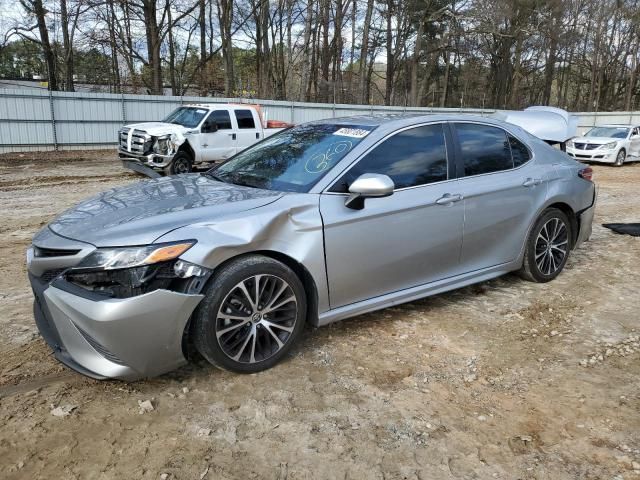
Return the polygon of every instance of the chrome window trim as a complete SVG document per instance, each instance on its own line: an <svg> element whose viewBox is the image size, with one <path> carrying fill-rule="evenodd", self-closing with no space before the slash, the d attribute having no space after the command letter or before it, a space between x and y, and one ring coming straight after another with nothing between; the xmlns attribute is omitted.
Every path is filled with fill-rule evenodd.
<svg viewBox="0 0 640 480"><path fill-rule="evenodd" d="M434 125L441 125L443 128L442 133L444 140L445 151L447 166L447 179L437 182L433 182L396 189L394 187L394 193L396 192L449 182L458 178L449 178L449 167L450 157L447 144L446 134L444 130L447 121L438 120L436 121L427 122L406 126L389 133L371 146L351 163L342 170L335 178L321 193L323 194L340 195L350 195L344 192L330 192L329 190L351 169L372 151L385 141L394 136L404 131L425 126Z"/></svg>

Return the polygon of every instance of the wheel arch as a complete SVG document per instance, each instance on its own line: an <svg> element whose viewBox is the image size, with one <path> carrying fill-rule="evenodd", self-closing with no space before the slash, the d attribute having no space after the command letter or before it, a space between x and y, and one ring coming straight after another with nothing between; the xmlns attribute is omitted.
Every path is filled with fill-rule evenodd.
<svg viewBox="0 0 640 480"><path fill-rule="evenodd" d="M576 213L570 205L566 203L561 201L557 201L546 206L540 213L536 219L540 217L543 213L549 209L554 208L559 210L563 212L568 218L570 222L571 230L571 248L573 249L577 240L580 228L578 215Z"/></svg>
<svg viewBox="0 0 640 480"><path fill-rule="evenodd" d="M289 267L298 277L302 283L304 288L307 302L307 311L306 322L314 326L318 326L318 308L319 302L317 285L312 275L305 266L290 256L281 252L272 250L262 249L237 254L226 259L215 268L213 274L215 277L215 270L219 269L232 262L244 257L255 255L261 255L279 261Z"/></svg>
<svg viewBox="0 0 640 480"><path fill-rule="evenodd" d="M189 140L185 140L179 147L176 153L181 152L185 152L190 155L191 158L194 163L196 159L195 156L195 151L191 145L190 144Z"/></svg>

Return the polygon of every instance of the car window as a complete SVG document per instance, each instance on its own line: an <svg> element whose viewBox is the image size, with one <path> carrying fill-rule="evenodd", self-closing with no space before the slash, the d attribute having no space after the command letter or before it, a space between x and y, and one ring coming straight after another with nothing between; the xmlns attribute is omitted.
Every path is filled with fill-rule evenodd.
<svg viewBox="0 0 640 480"><path fill-rule="evenodd" d="M235 114L239 129L255 129L255 124L252 112L251 110L235 110Z"/></svg>
<svg viewBox="0 0 640 480"><path fill-rule="evenodd" d="M296 192L307 192L348 153L374 130L375 126L333 123L307 123L284 130L257 143L209 171L210 175L224 182L273 190Z"/></svg>
<svg viewBox="0 0 640 480"><path fill-rule="evenodd" d="M217 123L218 130L232 129L231 119L228 110L216 110L211 113L206 121L213 120Z"/></svg>
<svg viewBox="0 0 640 480"><path fill-rule="evenodd" d="M528 148L520 141L511 135L508 135L509 142L511 149L511 153L513 160L514 167L518 167L524 164L531 159L531 154Z"/></svg>
<svg viewBox="0 0 640 480"><path fill-rule="evenodd" d="M603 126L601 127L595 127L588 131L585 135L585 137L604 137L611 138L626 139L630 129L629 127L619 126Z"/></svg>
<svg viewBox="0 0 640 480"><path fill-rule="evenodd" d="M195 107L179 107L167 116L162 122L177 124L189 128L194 128L198 126L207 113L207 109Z"/></svg>
<svg viewBox="0 0 640 480"><path fill-rule="evenodd" d="M364 173L372 173L388 175L394 182L396 189L404 188L432 183L447 180L447 159L444 132L442 124L435 124L408 129L394 135L377 146L347 171L345 175L332 187L330 191L346 193L350 184Z"/></svg>
<svg viewBox="0 0 640 480"><path fill-rule="evenodd" d="M464 167L464 176L470 176L495 172L513 168L513 162L511 154L510 143L504 130L492 126L467 123L460 123L455 126L456 133L460 146Z"/></svg>

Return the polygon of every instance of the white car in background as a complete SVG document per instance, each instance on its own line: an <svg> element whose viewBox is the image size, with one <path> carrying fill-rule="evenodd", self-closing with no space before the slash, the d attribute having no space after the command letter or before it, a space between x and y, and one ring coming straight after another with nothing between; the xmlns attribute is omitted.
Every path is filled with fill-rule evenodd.
<svg viewBox="0 0 640 480"><path fill-rule="evenodd" d="M610 163L616 166L621 166L627 161L633 161L640 160L640 126L630 125L606 125L593 127L581 137L574 138L567 143L567 153L576 160Z"/></svg>

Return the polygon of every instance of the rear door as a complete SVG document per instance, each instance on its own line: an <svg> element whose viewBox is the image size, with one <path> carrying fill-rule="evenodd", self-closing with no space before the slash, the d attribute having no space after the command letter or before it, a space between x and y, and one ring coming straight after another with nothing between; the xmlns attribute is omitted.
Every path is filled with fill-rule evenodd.
<svg viewBox="0 0 640 480"><path fill-rule="evenodd" d="M236 153L236 136L231 117L228 109L216 109L210 113L204 122L200 130L206 130L207 125L215 122L217 126L217 132L201 133L199 134L201 161L209 162L225 160Z"/></svg>
<svg viewBox="0 0 640 480"><path fill-rule="evenodd" d="M546 199L547 185L544 173L537 167L527 146L513 135L496 126L469 122L459 122L452 124L456 141L460 189L464 199L464 228L461 267L468 272L499 265L515 260L521 252L534 215Z"/></svg>
<svg viewBox="0 0 640 480"><path fill-rule="evenodd" d="M381 141L352 166L320 198L320 208L325 230L325 250L331 307L334 308L424 284L457 274L462 240L463 203L458 195L458 182L449 171L446 136L450 137L442 124L430 124L402 130ZM383 198L367 198L363 210L354 210L345 206L348 186L363 173L375 173L389 175L397 186L391 196Z"/></svg>
<svg viewBox="0 0 640 480"><path fill-rule="evenodd" d="M260 138L261 132L261 127L257 118L257 114L254 109L235 108L234 113L238 128L237 133L237 152L241 151L257 142Z"/></svg>

